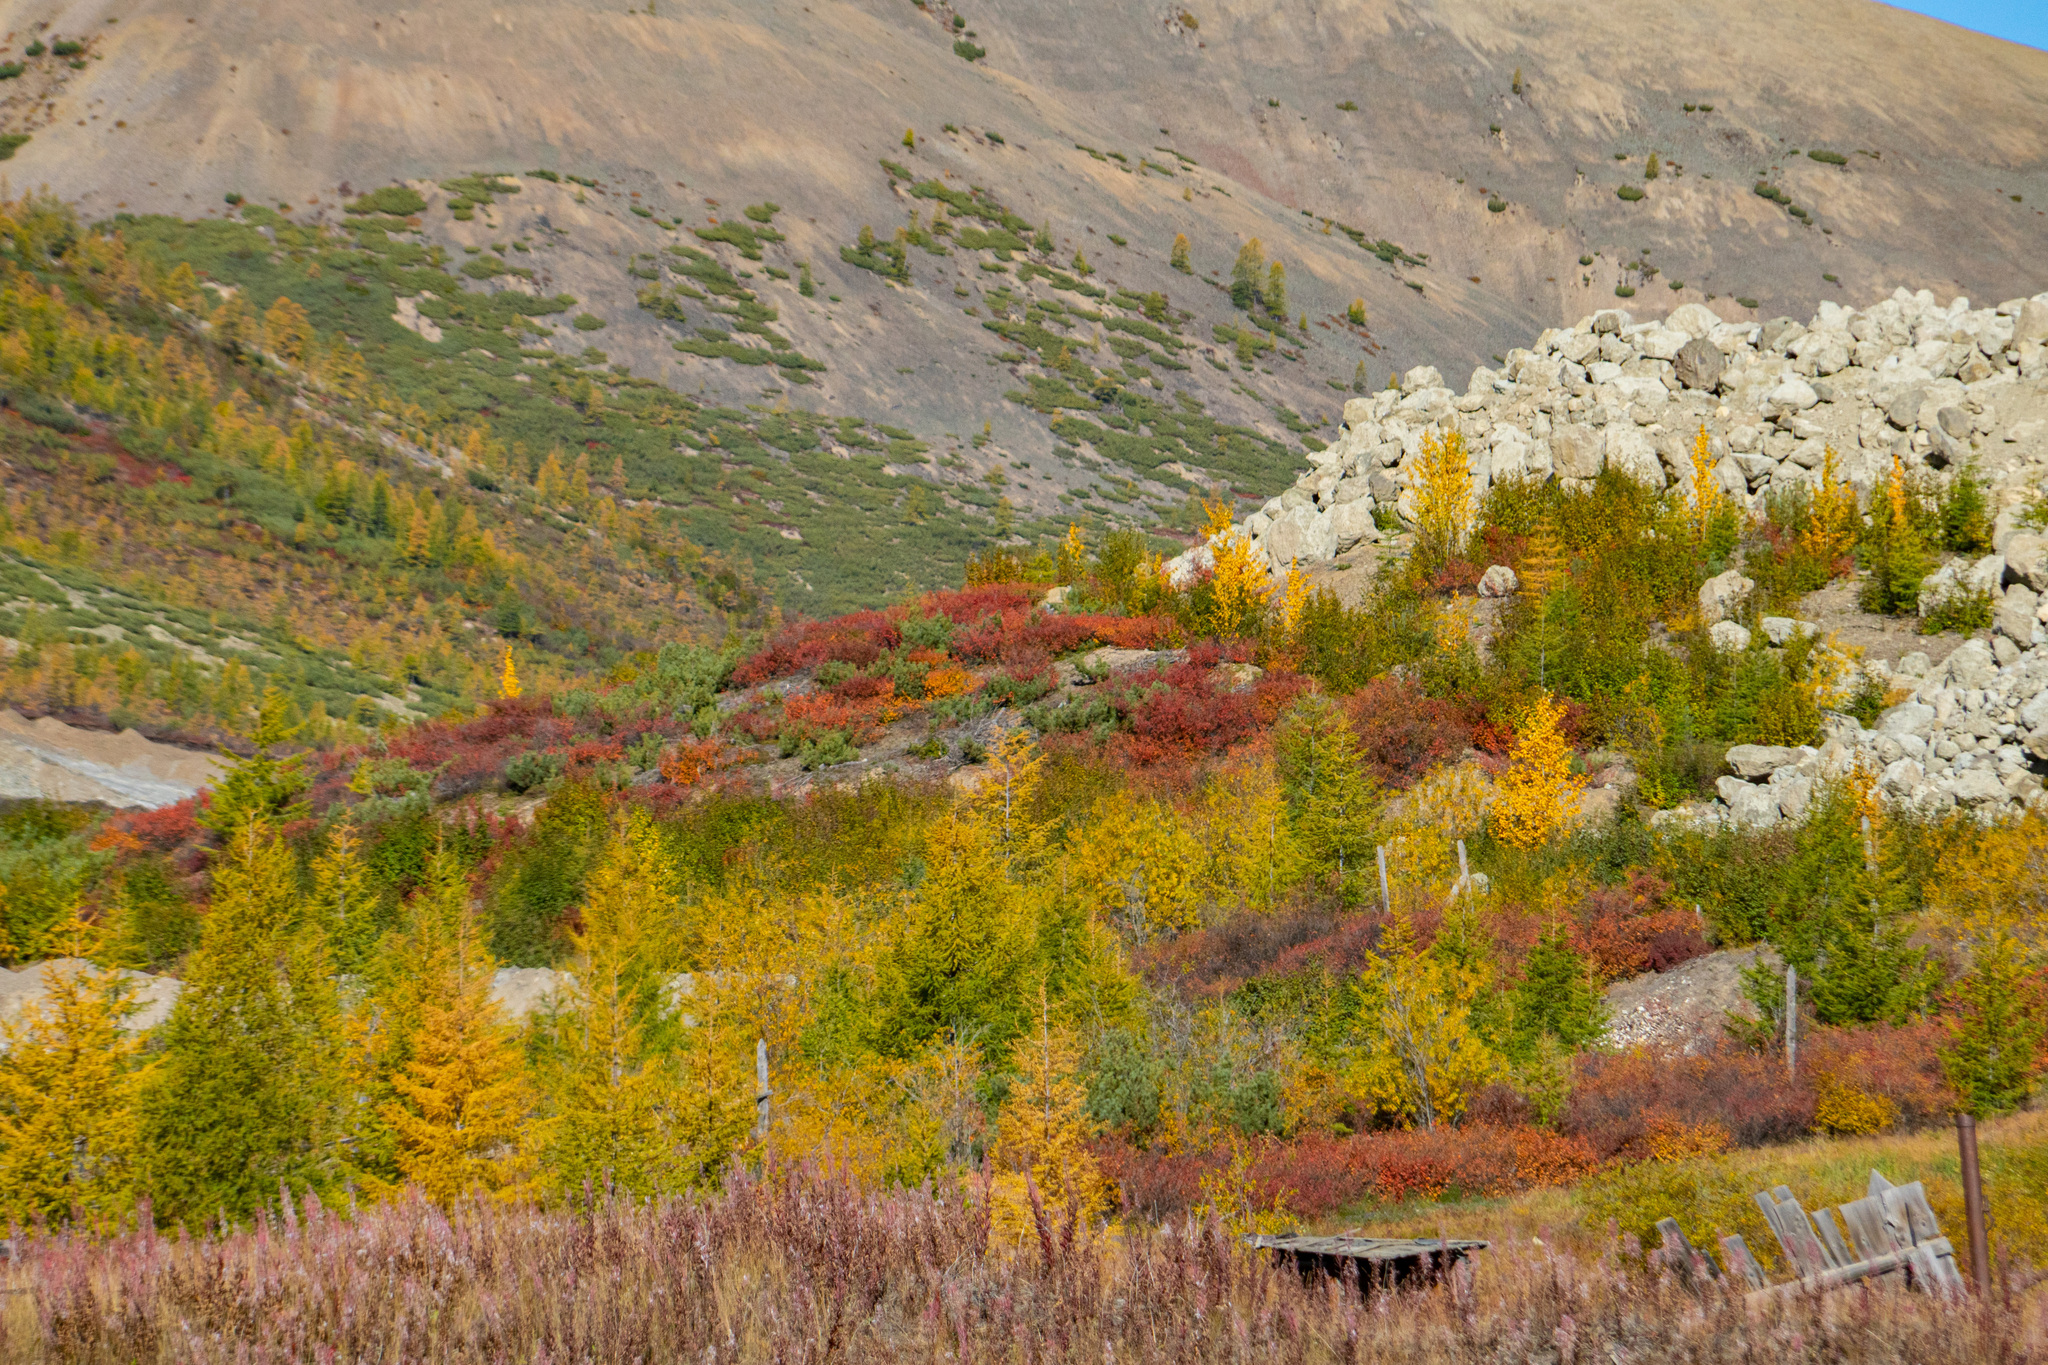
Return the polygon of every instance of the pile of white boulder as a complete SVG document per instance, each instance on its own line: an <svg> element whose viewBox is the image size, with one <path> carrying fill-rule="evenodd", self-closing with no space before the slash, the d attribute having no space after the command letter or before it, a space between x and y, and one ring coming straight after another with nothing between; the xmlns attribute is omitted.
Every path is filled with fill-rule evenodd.
<svg viewBox="0 0 2048 1365"><path fill-rule="evenodd" d="M1908 469L1952 469L1969 458L2010 505L2048 460L2048 293L1984 308L1903 290L1860 312L1826 301L1810 321L1730 322L1703 304L1684 305L1662 320L1638 322L1629 312L1610 308L1541 335L1532 348L1510 351L1500 369L1476 368L1461 396L1431 367L1412 368L1395 388L1347 402L1340 439L1309 457L1311 469L1239 527L1276 567L1325 561L1384 535L1380 520L1410 525L1424 437L1458 431L1465 437L1475 495L1497 481L1528 476L1585 484L1611 465L1659 488L1692 483L1695 434L1707 429L1713 478L1722 491L1757 505L1771 488L1820 478L1827 447L1837 452L1837 473L1866 497L1885 477L1896 454ZM1175 574L1189 574L1209 562L1206 545L1170 562ZM2001 534L2011 529L2011 506L2002 504Z"/></svg>
<svg viewBox="0 0 2048 1365"><path fill-rule="evenodd" d="M1396 388L1346 403L1344 432L1289 489L1235 527L1276 569L1328 560L1412 526L1424 438L1463 433L1475 498L1497 481L1530 477L1585 486L1610 465L1653 487L1693 490L1695 438L1705 428L1711 477L1721 492L1760 513L1771 489L1820 480L1832 447L1836 473L1867 502L1898 462L1946 478L1967 463L1985 484L1995 517L1994 554L1941 566L1922 586L1922 614L1965 592L1989 597L1994 630L1935 663L1917 651L1896 662L1850 660L1825 644L1823 706L1842 703L1870 674L1888 694L1909 693L1868 728L1830 711L1821 747L1735 746L1716 801L1658 813L1657 821L1762 826L1802 818L1817 783L1865 768L1891 800L1932 813L1962 807L1990 816L2048 799L2048 542L2021 521L2048 486L2048 292L1983 308L1903 289L1862 311L1824 302L1810 321L1730 322L1702 304L1683 305L1661 321L1638 322L1625 310L1603 310L1508 354L1500 369L1477 368L1460 396L1429 366L1408 371ZM1701 618L1719 648L1739 652L1753 641L1743 608L1752 584L1732 569L1700 589ZM1771 616L1759 623L1774 648L1815 625ZM1201 545L1168 564L1178 578L1213 563L1211 547ZM1513 574L1494 565L1481 583L1482 596L1513 592Z"/></svg>

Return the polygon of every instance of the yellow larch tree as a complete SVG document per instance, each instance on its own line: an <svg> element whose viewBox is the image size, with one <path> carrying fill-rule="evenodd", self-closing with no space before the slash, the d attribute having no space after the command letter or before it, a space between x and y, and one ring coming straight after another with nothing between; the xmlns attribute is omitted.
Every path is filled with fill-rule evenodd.
<svg viewBox="0 0 2048 1365"><path fill-rule="evenodd" d="M1702 422L1698 428L1691 452L1691 468L1693 479L1693 502L1691 523L1694 539L1699 544L1705 545L1714 520L1724 507L1726 499L1720 489L1711 456L1710 437Z"/></svg>
<svg viewBox="0 0 2048 1365"><path fill-rule="evenodd" d="M675 871L658 829L643 811L620 816L601 859L587 881L579 928L572 933L573 973L542 1080L549 1111L544 1128L545 1164L553 1187L564 1193L610 1180L618 1187L642 1195L678 1189L687 1184L688 1154L680 1149L674 1130L679 1081L667 1043L678 1022L668 996L669 936L681 917Z"/></svg>
<svg viewBox="0 0 2048 1365"><path fill-rule="evenodd" d="M445 1202L478 1192L506 1197L525 1192L533 1171L527 1139L535 1098L518 1042L490 993L495 965L484 946L477 910L465 897L454 923L435 935L413 969L427 988L409 1061L390 1078L393 1095L381 1114L395 1136L395 1161L400 1174L434 1200Z"/></svg>
<svg viewBox="0 0 2048 1365"><path fill-rule="evenodd" d="M1464 435L1456 430L1443 434L1425 432L1415 489L1417 538L1415 554L1419 563L1432 570L1463 553L1473 518L1472 476L1469 468L1470 458Z"/></svg>
<svg viewBox="0 0 2048 1365"><path fill-rule="evenodd" d="M1084 1220L1099 1220L1109 1211L1112 1189L1086 1145L1093 1129L1086 1112L1086 1091L1077 1078L1081 1053L1069 1028L1053 1026L1047 994L1041 985L1034 1028L1019 1039L1011 1057L1018 1076L998 1116L993 1156L999 1171L993 1182L994 1215L998 1231L1019 1238L1034 1225L1030 1187L1035 1186L1050 1217L1071 1206Z"/></svg>
<svg viewBox="0 0 2048 1365"><path fill-rule="evenodd" d="M14 1223L79 1217L91 1222L118 1217L133 1204L139 1178L137 1100L149 1077L140 1036L122 1031L123 1020L136 1004L136 990L127 974L70 963L42 967L43 996L28 1001L12 1019L0 1020L0 1217ZM75 914L61 933L67 953L87 953L98 934Z"/></svg>
<svg viewBox="0 0 2048 1365"><path fill-rule="evenodd" d="M1802 536L1804 547L1814 557L1831 564L1848 553L1856 541L1860 518L1857 490L1840 476L1838 452L1830 444L1825 446L1820 477L1815 481L1809 505L1807 525Z"/></svg>
<svg viewBox="0 0 2048 1365"><path fill-rule="evenodd" d="M1203 502L1209 519L1204 533L1214 561L1210 582L1212 597L1208 625L1210 632L1223 640L1239 636L1261 619L1274 590L1267 567L1248 536L1233 525L1231 503L1222 497Z"/></svg>
<svg viewBox="0 0 2048 1365"><path fill-rule="evenodd" d="M1285 797L1271 752L1248 752L1231 757L1209 774L1197 796L1200 847L1199 884L1203 900L1270 910L1299 876L1304 856L1287 817Z"/></svg>
<svg viewBox="0 0 2048 1365"><path fill-rule="evenodd" d="M1559 727L1565 708L1550 693L1539 694L1527 708L1511 751L1508 771L1501 776L1490 815L1494 836L1516 847L1535 848L1562 830L1577 792L1585 786L1586 778L1571 771L1571 750Z"/></svg>
<svg viewBox="0 0 2048 1365"><path fill-rule="evenodd" d="M500 696L507 699L516 699L522 694L523 688L517 674L515 664L509 646L504 649L500 682Z"/></svg>
<svg viewBox="0 0 2048 1365"><path fill-rule="evenodd" d="M1178 811L1158 801L1138 801L1121 794L1096 803L1066 853L1067 886L1093 916L1141 938L1199 928L1201 845Z"/></svg>
<svg viewBox="0 0 2048 1365"><path fill-rule="evenodd" d="M1380 1111L1427 1129L1458 1119L1473 1092L1502 1074L1502 1062L1472 1028L1470 1011L1485 985L1482 975L1439 954L1421 950L1406 915L1397 914L1356 986L1355 1043L1351 1060L1351 1081Z"/></svg>

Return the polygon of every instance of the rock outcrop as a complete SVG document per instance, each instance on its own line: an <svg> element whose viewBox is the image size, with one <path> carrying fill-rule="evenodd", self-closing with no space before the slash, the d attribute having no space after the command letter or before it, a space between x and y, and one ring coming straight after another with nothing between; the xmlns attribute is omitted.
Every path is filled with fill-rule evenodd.
<svg viewBox="0 0 2048 1365"><path fill-rule="evenodd" d="M1410 369L1393 389L1346 402L1341 438L1309 457L1312 468L1240 527L1275 567L1325 560L1411 525L1424 437L1463 434L1474 495L1503 480L1531 477L1583 485L1611 466L1655 487L1692 487L1696 433L1708 432L1708 475L1722 492L1760 510L1770 490L1822 479L1829 446L1836 452L1836 473L1867 499L1898 458L1908 469L1952 470L1971 457L2006 496L1997 538L2010 576L2037 594L2048 589L2048 541L2015 526L2010 510L2048 462L2048 423L2022 420L2048 385L2048 293L1983 308L1903 290L1862 311L1826 302L1809 322L1730 323L1701 303L1682 306L1661 320L1638 321L1626 310L1603 310L1508 353L1501 368L1476 368L1461 395L1431 366ZM1197 566L1185 555L1173 567L1184 574Z"/></svg>

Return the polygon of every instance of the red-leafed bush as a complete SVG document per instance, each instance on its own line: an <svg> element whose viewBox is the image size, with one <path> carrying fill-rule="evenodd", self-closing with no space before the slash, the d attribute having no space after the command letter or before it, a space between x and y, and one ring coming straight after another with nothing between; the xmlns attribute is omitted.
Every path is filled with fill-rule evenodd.
<svg viewBox="0 0 2048 1365"><path fill-rule="evenodd" d="M1584 1139L1600 1159L1657 1156L1654 1141L1667 1132L1717 1127L1733 1145L1750 1146L1790 1139L1806 1132L1814 1121L1815 1097L1804 1079L1788 1080L1781 1060L1726 1046L1688 1055L1642 1049L1624 1054L1585 1053L1576 1060L1576 1075L1560 1126L1566 1134Z"/></svg>
<svg viewBox="0 0 2048 1365"><path fill-rule="evenodd" d="M1464 751L1471 743L1471 730L1460 707L1445 699L1429 697L1415 680L1385 674L1358 690L1347 703L1347 717L1360 742L1362 755L1372 776L1387 787L1406 788L1438 764Z"/></svg>
<svg viewBox="0 0 2048 1365"><path fill-rule="evenodd" d="M778 632L768 645L741 663L733 673L734 684L745 687L808 669L829 660L863 667L901 644L901 631L888 614L877 611L861 611L823 621L797 621Z"/></svg>
<svg viewBox="0 0 2048 1365"><path fill-rule="evenodd" d="M1059 615L1018 607L985 617L955 634L950 649L954 656L965 661L988 663L1057 656L1097 644L1136 649L1151 648L1170 633L1171 621L1157 617L1132 618L1091 614Z"/></svg>
<svg viewBox="0 0 2048 1365"><path fill-rule="evenodd" d="M1202 1202L1201 1179L1224 1164L1220 1154L1144 1150L1115 1139L1103 1139L1094 1144L1094 1153L1105 1175L1114 1183L1126 1215L1155 1222L1181 1217Z"/></svg>
<svg viewBox="0 0 2048 1365"><path fill-rule="evenodd" d="M1857 1027L1816 1029L1802 1041L1800 1067L1817 1079L1825 1077L1860 1094L1880 1098L1891 1111L1891 1126L1913 1128L1943 1120L1956 1106L1956 1096L1947 1081L1938 1051L1946 1036L1942 1021L1929 1019L1898 1027L1879 1024Z"/></svg>
<svg viewBox="0 0 2048 1365"><path fill-rule="evenodd" d="M1200 998L1228 995L1253 976L1285 976L1318 965L1336 975L1358 970L1377 943L1384 923L1377 914L1341 916L1319 909L1304 909L1289 913L1241 912L1221 924L1153 942L1140 949L1136 965L1149 980L1176 983L1181 990Z"/></svg>
<svg viewBox="0 0 2048 1365"><path fill-rule="evenodd" d="M957 624L977 622L985 617L1033 605L1041 598L1042 590L1004 582L950 591L936 591L924 595L907 615L921 617L944 615Z"/></svg>
<svg viewBox="0 0 2048 1365"><path fill-rule="evenodd" d="M1626 883L1595 887L1576 909L1576 945L1603 980L1616 980L1650 971L1661 971L1711 951L1693 907L1672 902L1670 885L1652 872L1638 871Z"/></svg>
<svg viewBox="0 0 2048 1365"><path fill-rule="evenodd" d="M106 829L124 834L142 849L160 853L167 852L199 839L205 831L196 821L200 799L195 796L165 807L118 816L108 821Z"/></svg>

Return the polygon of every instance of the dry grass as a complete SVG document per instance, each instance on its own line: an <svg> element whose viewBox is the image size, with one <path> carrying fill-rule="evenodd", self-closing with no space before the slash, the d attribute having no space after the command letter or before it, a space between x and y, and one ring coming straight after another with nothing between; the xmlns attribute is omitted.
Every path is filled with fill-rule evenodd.
<svg viewBox="0 0 2048 1365"><path fill-rule="evenodd" d="M867 1193L804 1171L737 1178L716 1198L646 1205L598 1199L578 1210L466 1205L446 1212L412 1199L344 1218L315 1206L223 1236L25 1237L12 1264L0 1356L10 1361L118 1362L825 1361L1401 1361L1609 1362L1614 1361L1992 1361L2048 1356L2040 1303L2025 1293L1954 1306L1903 1293L1853 1291L1752 1312L1738 1298L1696 1298L1613 1241L1598 1249L1542 1245L1513 1233L1443 1288L1364 1296L1332 1282L1309 1283L1244 1251L1215 1223L1096 1235L1045 1219L1017 1247L996 1244L976 1191Z"/></svg>

